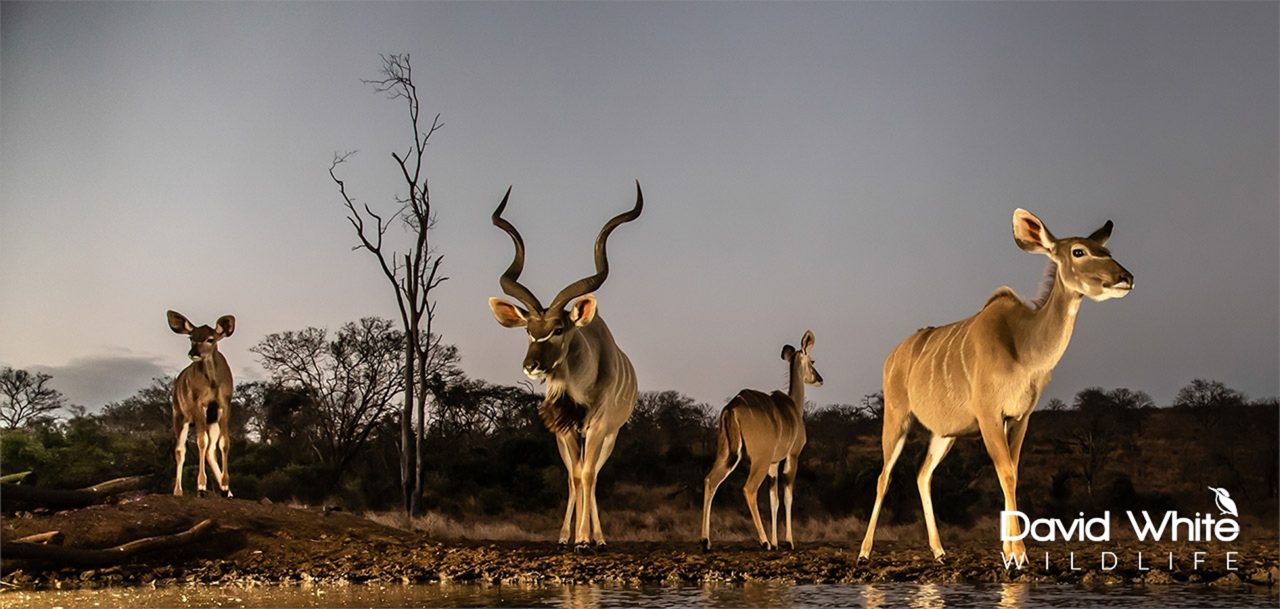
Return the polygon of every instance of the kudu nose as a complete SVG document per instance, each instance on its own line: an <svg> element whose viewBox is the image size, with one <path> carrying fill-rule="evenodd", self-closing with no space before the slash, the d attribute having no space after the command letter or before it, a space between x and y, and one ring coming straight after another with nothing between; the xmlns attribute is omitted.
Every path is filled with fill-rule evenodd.
<svg viewBox="0 0 1280 609"><path fill-rule="evenodd" d="M537 361L533 360L525 360L523 367L524 373L528 376L534 376L543 372Z"/></svg>

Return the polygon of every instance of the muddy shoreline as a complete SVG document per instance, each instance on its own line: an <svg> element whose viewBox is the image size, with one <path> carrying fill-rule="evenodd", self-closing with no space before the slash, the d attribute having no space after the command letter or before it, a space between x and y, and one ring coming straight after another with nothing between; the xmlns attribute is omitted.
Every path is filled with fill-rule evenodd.
<svg viewBox="0 0 1280 609"><path fill-rule="evenodd" d="M64 568L28 561L0 560L0 580L9 588L32 590L112 586L233 585L388 583L464 583L538 585L597 584L639 586L774 581L801 584L845 584L899 582L940 583L1061 583L1087 585L1186 585L1259 589L1274 595L1280 582L1276 540L1264 539L1226 544L1075 543L1030 545L1028 566L1007 570L1000 561L999 547L964 541L949 547L947 565L934 564L924 541L878 541L872 561L858 565L855 550L847 546L801 544L796 551L762 551L747 543L727 543L704 554L693 540L674 542L617 542L601 552L578 554L560 549L554 542L441 542L352 515L235 500L206 501L145 494L119 503L50 514L19 514L4 517L3 540L51 530L63 531L66 546L102 548L143 536L178 531L205 518L215 518L219 529L207 539L182 549L145 555L126 564L94 569ZM1102 552L1115 552L1115 568L1103 569L1114 560ZM1138 567L1137 553L1142 551L1144 571ZM1229 570L1225 553L1235 553ZM1044 552L1051 552L1047 569Z"/></svg>

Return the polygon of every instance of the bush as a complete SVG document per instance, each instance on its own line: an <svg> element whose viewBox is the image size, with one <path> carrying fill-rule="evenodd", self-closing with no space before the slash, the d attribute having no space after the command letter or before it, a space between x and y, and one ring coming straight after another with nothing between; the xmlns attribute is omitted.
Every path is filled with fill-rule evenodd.
<svg viewBox="0 0 1280 609"><path fill-rule="evenodd" d="M27 471L43 472L50 469L55 460L55 454L44 443L36 431L18 428L0 430L0 476Z"/></svg>

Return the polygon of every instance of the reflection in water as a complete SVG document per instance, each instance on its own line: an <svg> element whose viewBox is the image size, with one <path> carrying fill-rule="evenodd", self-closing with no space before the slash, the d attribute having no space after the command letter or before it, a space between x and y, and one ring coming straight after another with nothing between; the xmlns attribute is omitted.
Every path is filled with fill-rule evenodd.
<svg viewBox="0 0 1280 609"><path fill-rule="evenodd" d="M1030 587L1030 584L1020 583L1006 583L1001 585L1000 592L1000 601L998 607L1001 609L1014 609L1026 606Z"/></svg>
<svg viewBox="0 0 1280 609"><path fill-rule="evenodd" d="M715 608L726 607L748 607L775 608L790 607L794 605L793 594L795 587L787 584L774 582L749 582L739 585L714 582L702 584L696 598L690 597L687 603L678 602L680 588L667 588L665 594L653 598L645 604L657 603L662 606L682 606L689 605ZM637 601L644 600L639 596L631 596Z"/></svg>
<svg viewBox="0 0 1280 609"><path fill-rule="evenodd" d="M793 596L794 586L777 583L755 582L748 582L742 585L741 602L738 606L757 607L793 607Z"/></svg>
<svg viewBox="0 0 1280 609"><path fill-rule="evenodd" d="M601 589L593 586L577 585L569 585L562 588L561 601L561 606L570 609L596 609L601 607Z"/></svg>
<svg viewBox="0 0 1280 609"><path fill-rule="evenodd" d="M870 609L881 609L886 606L885 598L886 596L885 592L875 584L868 584L863 587L862 595L863 607Z"/></svg>
<svg viewBox="0 0 1280 609"><path fill-rule="evenodd" d="M1000 607L1012 608L1120 606L1133 607L1277 607L1277 591L1246 588L1228 589L1186 585L1085 587L1065 585L1005 584L933 584L887 583L848 585L793 585L782 583L750 583L742 585L706 584L700 587L544 586L447 584L433 585L231 586L188 586L28 592L0 591L0 609L70 607L394 607L417 606L448 607L488 606L561 607L572 609L595 609L601 607L862 607L873 609L904 606L928 608Z"/></svg>
<svg viewBox="0 0 1280 609"><path fill-rule="evenodd" d="M944 597L940 588L937 584L929 583L919 585L910 600L909 605L914 609L942 609L945 605Z"/></svg>

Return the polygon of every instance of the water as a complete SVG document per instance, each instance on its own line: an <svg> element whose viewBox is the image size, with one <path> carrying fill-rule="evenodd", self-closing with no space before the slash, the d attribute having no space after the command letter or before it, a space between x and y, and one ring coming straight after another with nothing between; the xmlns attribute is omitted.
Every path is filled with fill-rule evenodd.
<svg viewBox="0 0 1280 609"><path fill-rule="evenodd" d="M905 607L931 609L974 607L1029 608L1052 607L1103 607L1176 608L1277 607L1276 592L1249 588L1217 589L1201 585L1083 587L1051 584L925 584L791 585L783 583L750 583L742 585L706 585L699 587L508 586L447 584L440 585L240 586L176 586L28 592L12 591L0 593L0 608L193 607L455 607L478 606L512 607L516 606L591 609L599 607Z"/></svg>

